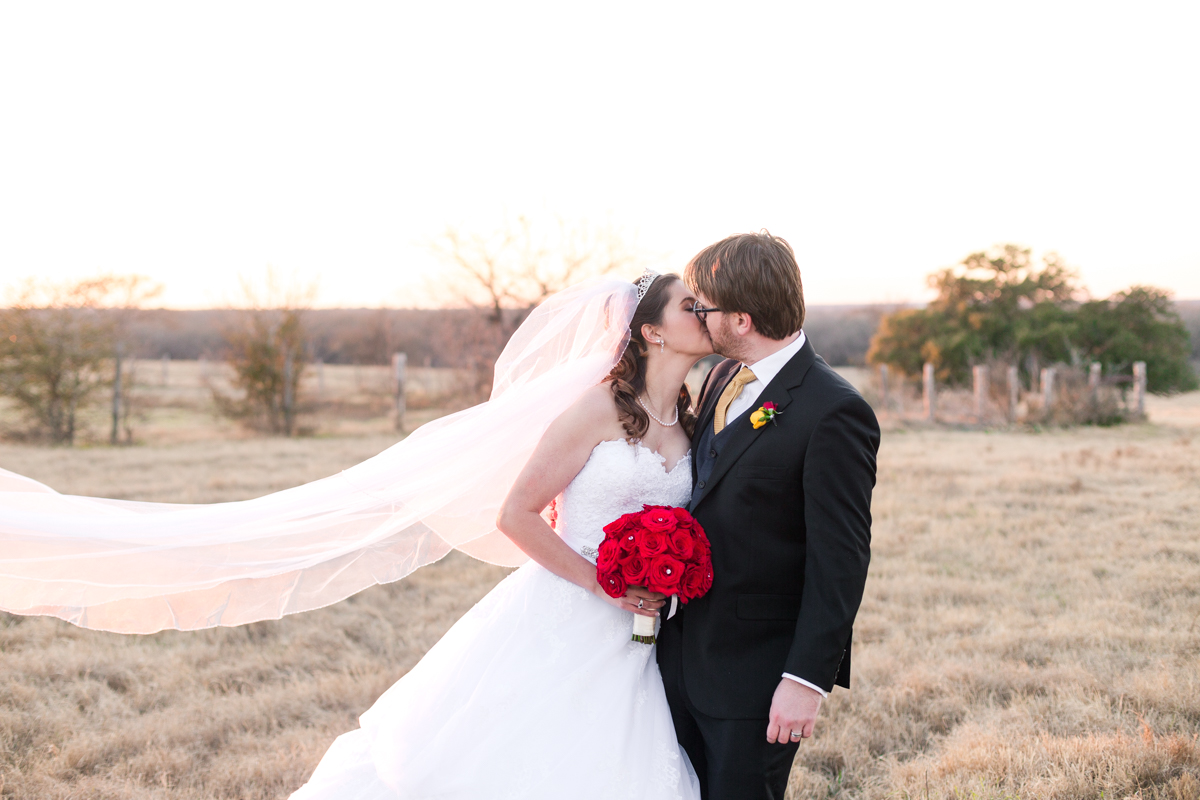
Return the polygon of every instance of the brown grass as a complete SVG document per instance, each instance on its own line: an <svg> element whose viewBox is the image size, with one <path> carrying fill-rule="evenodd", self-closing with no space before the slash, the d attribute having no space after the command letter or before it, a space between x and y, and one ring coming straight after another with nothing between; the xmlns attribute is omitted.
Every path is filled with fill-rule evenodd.
<svg viewBox="0 0 1200 800"><path fill-rule="evenodd" d="M814 741L803 744L793 777L795 797L1027 798L1200 797L1200 470L1200 395L1153 403L1150 414L1173 424L1063 430L1038 434L893 430L885 434L875 509L873 565L856 632L854 691L836 692L823 712Z"/></svg>
<svg viewBox="0 0 1200 800"><path fill-rule="evenodd" d="M874 560L856 635L854 689L835 692L819 720L816 738L801 746L791 797L904 798L1200 798L1200 393L1151 403L1151 425L1025 433L896 428L885 433L875 510ZM453 555L391 586L373 588L331 608L243 628L130 637L84 631L56 621L0 616L0 796L7 798L281 798L302 783L328 745L505 572ZM71 451L0 445L0 464L71 492L190 502L249 497L326 474L371 455L394 440L383 435L358 439L265 440Z"/></svg>
<svg viewBox="0 0 1200 800"><path fill-rule="evenodd" d="M241 628L126 636L85 631L57 621L0 615L0 796L19 798L279 798L300 786L336 733L353 728L358 714L419 659L450 625L507 572L456 555L397 583L368 590L330 608ZM250 497L316 478L366 458L393 442L392 438L230 442L159 448L99 449L72 451L0 446L0 463L71 492L167 501L199 502Z"/></svg>
<svg viewBox="0 0 1200 800"><path fill-rule="evenodd" d="M135 443L156 445L257 438L260 434L234 420L220 416L213 400L213 388L230 397L229 368L220 362L170 361L164 374L161 361L142 360L125 363L125 382L131 386L129 423ZM308 365L303 373L298 395L297 430L301 436L364 436L388 434L394 430L392 369L387 366L363 365ZM407 403L406 428L410 430L448 411L462 408L479 400L466 388L474 385L474 376L467 370L413 367L407 370ZM92 404L79 411L81 445L107 443L111 424L111 395L99 391ZM32 433L23 414L10 399L0 397L0 437L19 441Z"/></svg>
<svg viewBox="0 0 1200 800"><path fill-rule="evenodd" d="M261 433L219 414L213 398L213 389L232 397L228 367L220 362L192 361L169 361L164 372L162 361L144 360L125 363L125 384L131 387L129 423L135 445L167 445L260 438ZM304 370L298 395L297 434L300 438L382 436L394 434L394 374L390 366L366 365L309 365ZM479 402L479 377L471 370L442 368L408 367L407 374L405 429L410 431L435 418ZM83 446L108 443L111 426L111 396L101 391L90 405L80 410L77 442ZM0 440L29 441L37 435L13 400L0 396ZM698 393L705 370L697 367L688 377L694 396Z"/></svg>

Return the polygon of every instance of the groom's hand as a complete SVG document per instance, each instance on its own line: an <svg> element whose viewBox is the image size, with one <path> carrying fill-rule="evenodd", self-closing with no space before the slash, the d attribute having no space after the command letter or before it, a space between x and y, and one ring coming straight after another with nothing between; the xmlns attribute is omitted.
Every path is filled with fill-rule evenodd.
<svg viewBox="0 0 1200 800"><path fill-rule="evenodd" d="M781 743L797 742L801 740L790 736L792 732L799 733L803 739L812 735L816 717L823 699L820 693L809 687L784 677L775 691L770 709L769 722L766 735L768 743Z"/></svg>

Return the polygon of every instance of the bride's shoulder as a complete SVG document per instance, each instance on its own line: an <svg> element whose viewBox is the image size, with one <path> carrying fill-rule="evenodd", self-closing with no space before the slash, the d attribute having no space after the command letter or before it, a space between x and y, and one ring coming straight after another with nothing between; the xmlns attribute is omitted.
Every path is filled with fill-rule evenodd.
<svg viewBox="0 0 1200 800"><path fill-rule="evenodd" d="M609 382L604 382L591 387L584 391L573 407L590 414L605 412L610 412L613 419L617 419L617 408Z"/></svg>
<svg viewBox="0 0 1200 800"><path fill-rule="evenodd" d="M619 411L612 393L610 383L604 382L586 390L567 411L592 427L604 430L611 428L620 429ZM611 438L601 433L602 438Z"/></svg>
<svg viewBox="0 0 1200 800"><path fill-rule="evenodd" d="M617 413L617 403L613 401L612 392L607 384L600 384L585 391L554 420L542 441L549 446L586 453L606 439L621 439L626 436Z"/></svg>
<svg viewBox="0 0 1200 800"><path fill-rule="evenodd" d="M564 427L581 432L585 431L597 441L624 436L620 421L617 407L608 383L601 383L584 391L581 396L564 411L558 421L557 427Z"/></svg>

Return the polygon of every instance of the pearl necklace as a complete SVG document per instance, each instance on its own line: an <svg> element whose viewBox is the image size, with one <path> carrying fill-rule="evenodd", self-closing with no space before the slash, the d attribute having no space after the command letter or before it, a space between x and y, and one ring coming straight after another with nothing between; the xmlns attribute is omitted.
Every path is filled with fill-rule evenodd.
<svg viewBox="0 0 1200 800"><path fill-rule="evenodd" d="M639 395L636 396L637 401L650 417L661 426L666 427L674 427L679 421L679 414L678 407L676 407L676 411L675 420L670 423L665 423L660 419L648 408Z"/></svg>

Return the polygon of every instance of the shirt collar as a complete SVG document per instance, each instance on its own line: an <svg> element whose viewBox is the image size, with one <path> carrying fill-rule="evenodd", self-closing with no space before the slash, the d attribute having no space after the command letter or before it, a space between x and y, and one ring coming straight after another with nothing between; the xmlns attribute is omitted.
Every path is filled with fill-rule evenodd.
<svg viewBox="0 0 1200 800"><path fill-rule="evenodd" d="M806 334L801 330L798 337L793 341L778 351L767 356L750 366L755 376L756 380L765 385L770 383L778 373L804 345L806 340Z"/></svg>

